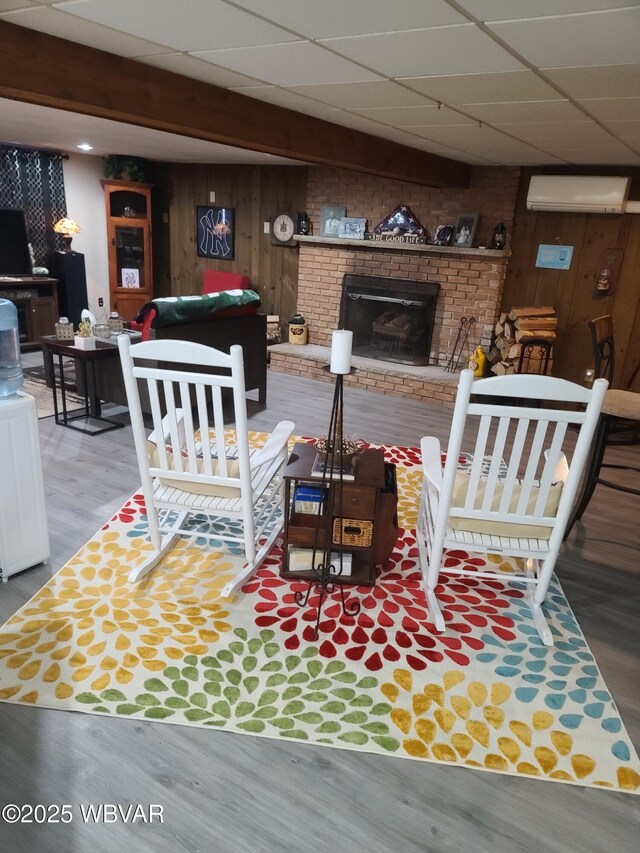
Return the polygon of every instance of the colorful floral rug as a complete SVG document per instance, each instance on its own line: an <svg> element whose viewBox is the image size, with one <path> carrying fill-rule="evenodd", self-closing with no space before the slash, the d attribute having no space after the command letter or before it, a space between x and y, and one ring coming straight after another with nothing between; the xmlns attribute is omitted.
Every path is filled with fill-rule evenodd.
<svg viewBox="0 0 640 853"><path fill-rule="evenodd" d="M306 584L280 579L278 548L234 600L222 599L219 593L240 555L181 542L157 568L135 586L128 582L128 572L145 551L145 516L141 495L134 496L0 631L0 698L7 702L188 725L392 755L530 777L637 792L640 788L640 763L611 697L558 582L552 584L546 607L556 646L543 647L519 589L483 579L450 580L438 590L448 618L446 634L436 635L426 607L413 532L421 477L417 450L385 446L385 456L398 466L400 536L395 553L373 588L348 588L350 596L361 600L361 612L354 618L342 616L337 592L324 605L318 642L313 640L316 598L303 610L294 603L294 593ZM483 561L460 551L447 553L448 564L484 565Z"/></svg>

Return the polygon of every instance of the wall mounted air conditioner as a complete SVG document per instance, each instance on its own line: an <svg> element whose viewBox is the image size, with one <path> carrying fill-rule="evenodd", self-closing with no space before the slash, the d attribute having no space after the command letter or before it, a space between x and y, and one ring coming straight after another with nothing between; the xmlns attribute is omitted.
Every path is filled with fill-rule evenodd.
<svg viewBox="0 0 640 853"><path fill-rule="evenodd" d="M624 212L630 183L630 177L535 175L531 177L527 199L527 209L563 212L581 212L612 213L619 214Z"/></svg>

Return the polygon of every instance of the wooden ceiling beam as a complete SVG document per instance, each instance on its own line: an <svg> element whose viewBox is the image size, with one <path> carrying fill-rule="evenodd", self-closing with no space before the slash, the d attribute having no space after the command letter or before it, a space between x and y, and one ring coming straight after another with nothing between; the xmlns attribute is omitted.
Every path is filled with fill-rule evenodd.
<svg viewBox="0 0 640 853"><path fill-rule="evenodd" d="M334 166L434 187L468 187L470 175L469 165L392 142L170 72L30 29L0 21L0 97L7 98L122 122L322 165Z"/></svg>

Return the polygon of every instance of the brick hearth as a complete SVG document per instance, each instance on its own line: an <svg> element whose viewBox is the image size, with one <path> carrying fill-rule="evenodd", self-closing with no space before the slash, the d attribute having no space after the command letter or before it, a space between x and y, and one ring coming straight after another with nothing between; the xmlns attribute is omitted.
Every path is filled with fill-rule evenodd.
<svg viewBox="0 0 640 853"><path fill-rule="evenodd" d="M391 396L411 398L422 398L437 405L448 407L453 406L458 379L458 373L449 373L438 367L416 367L354 356L351 361L357 372L345 378L345 385L378 392ZM334 377L324 369L330 360L330 347L311 344L304 346L280 344L270 347L270 370L311 378L322 381L333 381Z"/></svg>

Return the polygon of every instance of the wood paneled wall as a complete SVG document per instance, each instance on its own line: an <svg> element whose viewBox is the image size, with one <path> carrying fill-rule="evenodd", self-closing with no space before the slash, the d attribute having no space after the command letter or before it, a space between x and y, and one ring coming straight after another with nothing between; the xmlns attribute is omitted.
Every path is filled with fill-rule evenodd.
<svg viewBox="0 0 640 853"><path fill-rule="evenodd" d="M284 325L295 313L298 275L298 247L281 247L272 244L270 234L264 233L264 225L278 210L291 210L295 215L305 209L307 185L307 168L302 166L248 166L244 165L166 164L155 171L156 188L154 198L154 259L157 264L155 279L155 296L192 294L201 292L204 271L208 269L224 270L250 276L253 287L261 294L263 312L279 315ZM216 260L199 257L196 250L196 205L209 205L209 193L215 191L215 206L235 208L235 257L233 261Z"/></svg>
<svg viewBox="0 0 640 853"><path fill-rule="evenodd" d="M553 374L583 384L586 369L594 366L588 321L598 316L611 313L613 319L616 353L615 387L627 388L640 361L640 214L604 215L575 213L534 212L526 210L526 197L531 175L544 169L523 169L511 242L512 254L508 268L501 310L506 311L517 305L554 305L558 315L558 338L555 346ZM613 293L607 296L594 295L597 273L602 252L607 249L621 249L624 253L618 280ZM569 245L574 247L571 269L564 271L541 269L534 267L539 244ZM636 188L640 182L640 169L596 170L602 174L623 174L632 176L631 198L640 198ZM636 375L630 390L640 391L640 376Z"/></svg>

